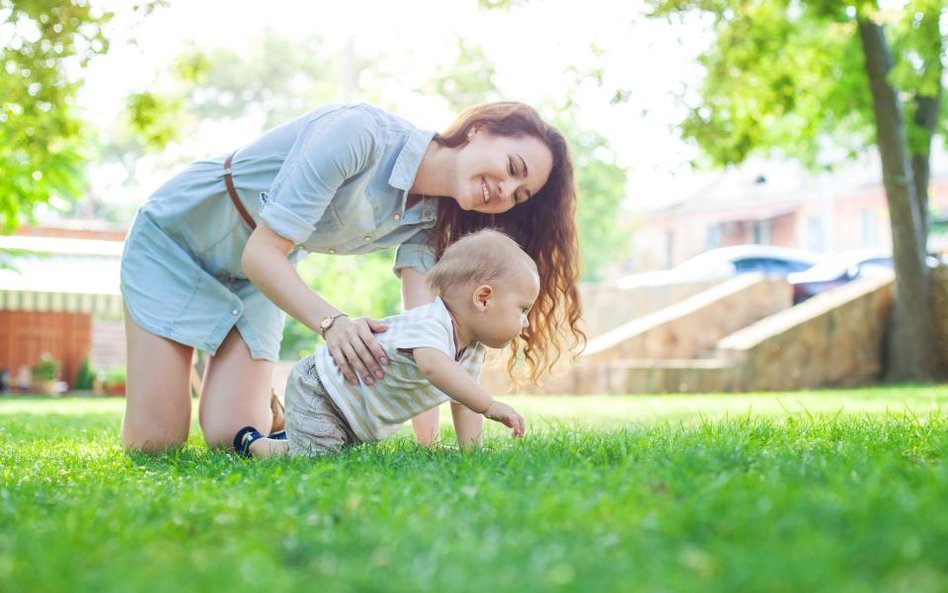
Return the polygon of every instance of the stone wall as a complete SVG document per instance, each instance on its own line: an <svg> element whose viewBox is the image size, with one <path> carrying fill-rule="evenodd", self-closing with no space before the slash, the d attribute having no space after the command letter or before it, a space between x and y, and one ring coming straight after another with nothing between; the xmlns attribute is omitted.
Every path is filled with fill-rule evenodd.
<svg viewBox="0 0 948 593"><path fill-rule="evenodd" d="M864 385L876 382L881 375L885 335L891 312L893 282L891 278L858 280L831 292L825 293L726 337L718 343L718 357L732 362L738 369L733 386L734 390L745 391L790 390L805 388Z"/></svg>
<svg viewBox="0 0 948 593"><path fill-rule="evenodd" d="M643 317L624 324L590 340L582 357L582 362L592 364L613 360L638 359L687 359L701 357L713 349L720 338L789 307L792 303L792 292L788 284L782 280L765 278L755 275L741 275L709 288L682 301Z"/></svg>
<svg viewBox="0 0 948 593"><path fill-rule="evenodd" d="M645 319L620 327L590 342L590 347L576 363L533 389L534 392L567 394L760 391L868 384L877 381L882 370L883 341L891 313L892 277L858 281L791 308L789 287L784 281L738 278L695 296ZM510 390L510 385L497 365L485 368L482 383L495 393ZM702 354L701 340L713 340L712 348ZM948 286L947 274L941 284Z"/></svg>
<svg viewBox="0 0 948 593"><path fill-rule="evenodd" d="M705 289L677 303L621 325L589 341L586 349L573 365L563 365L540 386L516 390L544 393L599 393L650 392L665 381L656 377L667 373L670 384L694 387L708 384L706 375L731 376L718 368L720 364L701 359L711 357L718 340L735 331L789 307L792 301L792 292L784 280L766 278L756 275L742 275ZM482 371L481 383L492 392L507 392L513 389L498 358L492 358ZM651 376L642 376L649 369L654 369ZM721 384L719 378L713 385Z"/></svg>
<svg viewBox="0 0 948 593"><path fill-rule="evenodd" d="M583 310L583 327L589 337L598 336L622 324L637 320L682 301L714 286L719 281L703 281L688 283L672 283L664 285L638 287L631 289L623 289L597 284L588 284L580 286L580 294Z"/></svg>

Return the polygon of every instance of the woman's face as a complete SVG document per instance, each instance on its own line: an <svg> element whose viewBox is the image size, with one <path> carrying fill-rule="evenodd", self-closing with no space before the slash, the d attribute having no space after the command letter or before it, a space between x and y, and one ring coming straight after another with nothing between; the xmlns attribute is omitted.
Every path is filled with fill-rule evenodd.
<svg viewBox="0 0 948 593"><path fill-rule="evenodd" d="M544 142L533 136L520 136L516 137L493 135L480 128L473 128L468 136L469 142L461 147L458 154L457 177L458 186L454 197L462 209L484 213L493 214L505 212L517 204L527 201L542 188L551 173L553 162L552 153Z"/></svg>

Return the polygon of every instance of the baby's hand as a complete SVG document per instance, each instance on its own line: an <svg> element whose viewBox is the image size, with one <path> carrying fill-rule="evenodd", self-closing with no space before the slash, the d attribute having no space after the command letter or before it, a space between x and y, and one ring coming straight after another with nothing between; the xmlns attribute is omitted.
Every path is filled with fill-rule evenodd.
<svg viewBox="0 0 948 593"><path fill-rule="evenodd" d="M525 423L523 417L510 406L504 403L494 400L483 414L487 418L501 423L513 429L512 434L512 438L518 438L523 436L525 432Z"/></svg>

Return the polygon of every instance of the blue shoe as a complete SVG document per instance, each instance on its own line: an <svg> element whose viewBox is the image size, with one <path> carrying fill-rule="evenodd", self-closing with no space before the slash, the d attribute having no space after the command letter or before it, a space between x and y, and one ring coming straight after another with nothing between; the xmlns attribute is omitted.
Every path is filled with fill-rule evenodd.
<svg viewBox="0 0 948 593"><path fill-rule="evenodd" d="M286 429L273 432L268 435L268 438L275 440L287 440Z"/></svg>
<svg viewBox="0 0 948 593"><path fill-rule="evenodd" d="M250 447L254 441L264 437L256 428L249 426L245 426L236 433L233 442L233 448L236 454L248 458L252 457Z"/></svg>

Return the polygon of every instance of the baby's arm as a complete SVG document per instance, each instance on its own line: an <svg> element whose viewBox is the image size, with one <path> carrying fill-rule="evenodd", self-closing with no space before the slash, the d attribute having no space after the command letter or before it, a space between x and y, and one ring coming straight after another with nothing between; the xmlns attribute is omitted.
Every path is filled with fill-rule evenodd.
<svg viewBox="0 0 948 593"><path fill-rule="evenodd" d="M525 427L523 418L512 407L496 400L484 389L455 361L443 352L435 348L414 348L413 353L416 364L429 381L456 401L492 420L500 422L513 429L512 436L516 438L524 435Z"/></svg>

